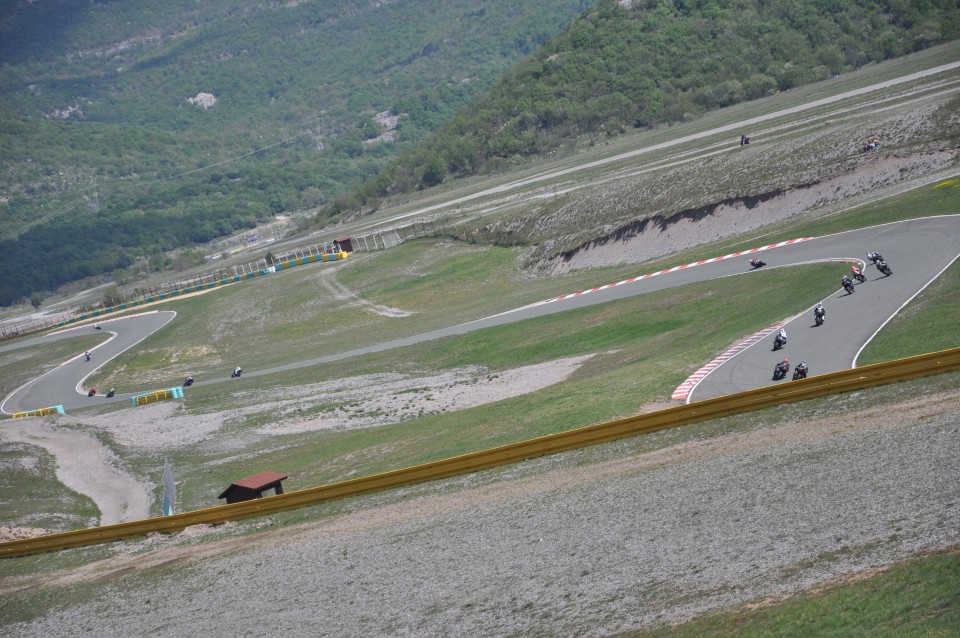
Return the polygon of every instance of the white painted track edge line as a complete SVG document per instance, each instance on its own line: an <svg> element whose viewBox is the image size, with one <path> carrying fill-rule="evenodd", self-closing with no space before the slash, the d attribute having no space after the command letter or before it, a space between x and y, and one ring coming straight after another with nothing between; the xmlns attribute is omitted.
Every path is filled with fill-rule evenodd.
<svg viewBox="0 0 960 638"><path fill-rule="evenodd" d="M888 317L864 343L856 353L851 364L851 368L856 368L858 359L862 352L872 341L881 330L895 317L917 296L936 280L951 266L960 258L959 252L947 265L917 291Z"/></svg>

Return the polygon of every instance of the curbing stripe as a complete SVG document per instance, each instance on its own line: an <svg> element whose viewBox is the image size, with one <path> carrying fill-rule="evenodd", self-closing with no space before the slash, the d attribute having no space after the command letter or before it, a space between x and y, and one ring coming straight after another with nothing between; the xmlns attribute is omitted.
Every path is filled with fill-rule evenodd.
<svg viewBox="0 0 960 638"><path fill-rule="evenodd" d="M530 307L566 300L590 293L626 284L656 276L672 273L685 269L740 256L811 240L814 237L804 237L784 241L774 244L749 249L682 265L647 274L641 275L595 288L580 291L533 303Z"/></svg>

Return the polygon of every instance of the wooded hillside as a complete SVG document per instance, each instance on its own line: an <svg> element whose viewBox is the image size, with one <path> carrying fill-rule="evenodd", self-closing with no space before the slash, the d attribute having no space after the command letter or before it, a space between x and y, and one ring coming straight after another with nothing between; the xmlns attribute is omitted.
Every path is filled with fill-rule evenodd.
<svg viewBox="0 0 960 638"><path fill-rule="evenodd" d="M545 0L539 3L395 0L308 0L280 3L245 0L92 2L15 0L0 12L0 265L0 306L75 280L123 271L137 262L165 268L165 252L235 233L278 215L320 210L317 224L346 211L372 210L384 198L466 175L495 171L634 128L693 118L704 111L755 98L960 37L960 9L956 0L632 0ZM396 117L388 142L379 137L388 131L373 119L380 112Z"/></svg>
<svg viewBox="0 0 960 638"><path fill-rule="evenodd" d="M462 110L427 141L372 180L328 208L332 213L361 209L387 195L435 185L444 180L484 172L494 172L536 156L579 144L589 144L632 128L688 120L706 111L771 94L960 37L960 4L953 0L905 1L875 0L632 0L602 0L590 12L521 63L475 103Z"/></svg>
<svg viewBox="0 0 960 638"><path fill-rule="evenodd" d="M83 2L14 0L0 8L0 270L0 304L9 304L36 291L53 291L62 283L126 267L139 259L248 228L275 215L313 209L376 172L397 152L415 143L488 88L513 64L576 19L589 4L583 0L545 0L535 3L461 0L427 3L420 0L310 0L277 3L245 0ZM378 113L402 109L405 113L391 143L365 143L384 131L372 118Z"/></svg>

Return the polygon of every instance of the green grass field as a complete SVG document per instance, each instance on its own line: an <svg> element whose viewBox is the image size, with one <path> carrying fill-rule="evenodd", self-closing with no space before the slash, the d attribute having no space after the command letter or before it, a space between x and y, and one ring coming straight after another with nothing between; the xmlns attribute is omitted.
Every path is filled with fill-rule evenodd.
<svg viewBox="0 0 960 638"><path fill-rule="evenodd" d="M618 638L681 638L705 636L741 638L775 636L787 638L868 636L872 638L900 638L930 636L956 636L960 627L960 607L957 603L957 594L960 590L960 551L954 549L897 564L879 575L847 584L840 583L815 591L802 593L781 602L771 601L757 609L740 609L711 614L676 627L667 627L653 631L618 634Z"/></svg>

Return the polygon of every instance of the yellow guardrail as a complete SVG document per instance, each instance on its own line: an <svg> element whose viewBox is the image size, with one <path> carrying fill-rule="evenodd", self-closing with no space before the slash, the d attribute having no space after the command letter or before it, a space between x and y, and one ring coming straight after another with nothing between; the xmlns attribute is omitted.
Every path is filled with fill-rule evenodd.
<svg viewBox="0 0 960 638"><path fill-rule="evenodd" d="M16 412L12 416L14 419L27 417L40 416L45 416L55 414L65 414L62 405L48 407L27 411Z"/></svg>
<svg viewBox="0 0 960 638"><path fill-rule="evenodd" d="M176 532L194 524L214 524L291 510L328 501L477 471L532 458L697 422L799 401L952 371L960 369L960 347L948 350L783 383L554 434L424 464L332 484L249 501L178 514L0 543L0 557L12 557L108 542L155 532Z"/></svg>

